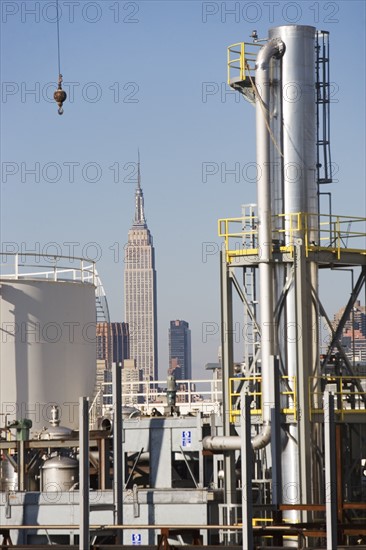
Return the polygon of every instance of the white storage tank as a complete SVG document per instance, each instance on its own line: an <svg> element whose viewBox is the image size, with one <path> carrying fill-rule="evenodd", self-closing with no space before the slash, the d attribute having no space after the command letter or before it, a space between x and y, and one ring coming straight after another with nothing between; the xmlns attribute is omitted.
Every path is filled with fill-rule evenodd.
<svg viewBox="0 0 366 550"><path fill-rule="evenodd" d="M88 269L84 270L84 262L76 269L77 260L73 260L72 268L64 269L64 262L61 267L59 257L56 265L43 272L39 261L37 266L39 272L21 273L17 263L14 275L4 275L0 277L1 301L0 321L1 339L0 396L0 410L8 422L16 419L31 418L34 431L47 425L52 416L52 407L56 405L60 408L62 425L78 428L78 404L80 396L92 396L96 378L96 315L94 273L94 268L88 261Z"/></svg>

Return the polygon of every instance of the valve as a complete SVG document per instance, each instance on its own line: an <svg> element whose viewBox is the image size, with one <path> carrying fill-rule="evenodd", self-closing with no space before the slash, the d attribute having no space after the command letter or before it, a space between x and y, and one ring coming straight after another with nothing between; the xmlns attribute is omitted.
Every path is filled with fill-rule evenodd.
<svg viewBox="0 0 366 550"><path fill-rule="evenodd" d="M17 432L17 441L25 441L29 440L29 433L30 429L32 426L32 420L25 418L20 420L16 420L13 422L8 424L7 428L10 429L15 428Z"/></svg>

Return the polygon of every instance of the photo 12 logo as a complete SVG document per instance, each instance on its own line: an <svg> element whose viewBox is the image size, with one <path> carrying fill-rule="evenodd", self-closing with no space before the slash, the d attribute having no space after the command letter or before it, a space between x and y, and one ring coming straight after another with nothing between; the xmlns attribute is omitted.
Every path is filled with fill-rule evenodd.
<svg viewBox="0 0 366 550"><path fill-rule="evenodd" d="M138 166L136 162L129 162L121 163L117 161L108 166L103 165L102 163L92 162L81 163L77 161L65 161L61 163L53 161L42 163L37 161L33 162L12 162L4 161L1 165L1 182L5 184L33 183L51 183L55 184L59 182L71 184L83 182L91 184L103 181L103 185L109 182L118 183L128 183L135 184L137 181Z"/></svg>
<svg viewBox="0 0 366 550"><path fill-rule="evenodd" d="M277 21L283 21L288 24L297 24L303 22L335 24L333 23L339 23L339 4L336 2L280 2L276 1L252 2L233 1L219 2L206 1L202 2L201 19L203 23L217 22L226 23L264 23L273 24Z"/></svg>
<svg viewBox="0 0 366 550"><path fill-rule="evenodd" d="M50 266L54 266L57 261L62 258L67 259L72 264L78 264L81 259L93 262L101 261L102 257L111 259L114 263L127 262L131 260L130 255L134 258L130 243L121 243L117 241L109 245L107 244L102 245L94 241L83 243L76 241L69 241L57 242L51 241L43 243L38 241L34 242L24 242L4 241L1 245L1 260L3 267L8 266L10 270L14 265L14 261L27 262L28 258L32 258L32 263L37 265Z"/></svg>
<svg viewBox="0 0 366 550"><path fill-rule="evenodd" d="M139 22L140 3L133 1L129 1L115 0L114 2L102 1L79 1L67 0L39 1L25 0L23 1L11 0L1 2L1 17L2 23L10 23L13 21L19 21L24 24L31 23L40 23L44 22L52 24L58 21L70 24L81 21L87 24L95 24L99 22L120 23L130 23L135 24Z"/></svg>
<svg viewBox="0 0 366 550"><path fill-rule="evenodd" d="M102 85L97 82L87 82L83 83L74 81L64 81L61 86L66 93L68 103L72 104L83 101L89 104L95 104L104 100L116 103L132 104L139 103L139 95L140 87L138 83L134 82L114 82L109 85ZM39 103L43 102L54 104L54 93L57 87L56 82L27 82L3 81L1 85L1 102L12 104L16 102L25 103Z"/></svg>

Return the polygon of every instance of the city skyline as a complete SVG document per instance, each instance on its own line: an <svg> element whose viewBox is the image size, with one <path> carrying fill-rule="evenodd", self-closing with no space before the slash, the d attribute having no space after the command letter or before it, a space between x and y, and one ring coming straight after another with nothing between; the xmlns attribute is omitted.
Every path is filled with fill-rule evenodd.
<svg viewBox="0 0 366 550"><path fill-rule="evenodd" d="M217 219L240 216L242 204L256 203L255 114L227 84L227 46L237 42L250 42L253 29L265 40L269 27L284 24L312 25L330 32L330 77L331 81L330 138L334 183L326 186L321 206L324 213L331 192L332 213L343 216L365 216L365 97L363 85L353 87L350 101L349 80L343 69L350 60L343 39L352 28L352 53L359 83L365 80L365 3L349 1L266 5L254 2L237 14L239 2L213 3L214 14L202 11L211 2L137 2L135 15L129 18L129 10L112 11L119 2L95 2L101 17L94 23L88 19L94 8L83 16L81 5L73 11L61 0L60 36L62 47L62 71L67 98L61 118L52 95L57 86L57 44L51 4L43 11L37 2L30 2L41 11L39 17L23 10L27 2L14 2L20 9L4 15L2 61L3 96L1 129L8 137L2 140L2 210L1 233L3 252L33 251L94 259L108 299L111 321L123 321L123 287L124 253L137 180L136 152L138 145L143 155L143 183L149 226L153 233L158 277L159 364L165 371L168 367L168 328L171 318L188 319L192 333L193 371L196 378L205 375L204 364L217 361L221 329L219 284L221 239L217 234ZM319 273L321 300L330 317L348 301L349 272L327 273ZM243 326L238 328L236 361L242 360ZM167 86L167 69L173 78L179 65L180 86ZM183 44L182 48L168 48L171 38Z"/></svg>
<svg viewBox="0 0 366 550"><path fill-rule="evenodd" d="M130 359L135 360L137 369L142 370L144 381L158 380L158 354L157 331L157 303L155 257L155 251L153 245L153 238L147 225L144 209L144 199L141 184L140 157L138 155L138 176L135 197L135 214L132 226L128 233L128 240L125 250L124 291L125 322L129 325L130 345Z"/></svg>

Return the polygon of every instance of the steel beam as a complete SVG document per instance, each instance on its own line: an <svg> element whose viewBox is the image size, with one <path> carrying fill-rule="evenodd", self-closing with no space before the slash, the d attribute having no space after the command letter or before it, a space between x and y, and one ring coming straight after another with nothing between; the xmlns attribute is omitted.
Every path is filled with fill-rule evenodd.
<svg viewBox="0 0 366 550"><path fill-rule="evenodd" d="M337 546L337 485L336 472L335 433L334 410L334 396L327 391L324 391L324 439L325 461L325 479L326 521L327 545L327 550L334 550Z"/></svg>
<svg viewBox="0 0 366 550"><path fill-rule="evenodd" d="M121 370L121 366L115 363L112 368L113 402L114 407L113 424L113 483L115 514L114 520L116 525L122 525L123 521L123 480L122 457L122 423ZM122 531L118 529L116 537L116 544L122 544Z"/></svg>
<svg viewBox="0 0 366 550"><path fill-rule="evenodd" d="M271 409L271 424L272 428L271 433L271 446L272 468L272 504L277 507L282 503L282 480L281 457L281 424L280 417L281 413L280 408L280 386L278 357L276 358L274 364L275 401L276 406Z"/></svg>
<svg viewBox="0 0 366 550"><path fill-rule="evenodd" d="M295 246L295 297L296 319L296 342L297 364L297 385L299 418L298 421L298 445L299 479L300 486L299 495L299 502L307 504L311 501L311 438L311 426L309 422L309 388L308 384L309 368L309 364L312 364L312 357L311 350L314 345L309 339L309 321L311 313L309 310L311 307L307 300L308 292L308 287L306 279L306 264L302 239L296 239ZM308 516L307 512L302 512L302 521L308 521Z"/></svg>
<svg viewBox="0 0 366 550"><path fill-rule="evenodd" d="M241 390L241 413L241 470L242 492L242 546L243 550L253 550L253 530L252 523L253 515L252 492L253 464L253 451L251 443L251 430L250 405L252 398Z"/></svg>
<svg viewBox="0 0 366 550"><path fill-rule="evenodd" d="M233 374L233 308L232 283L230 275L230 268L226 263L226 254L220 251L221 275L220 281L221 285L221 330L222 352L222 381L223 403L223 430L224 436L228 436L232 435L231 430L229 410L230 410L230 394L229 379ZM225 502L228 506L226 510L230 509L230 504L236 503L236 483L235 476L234 451L226 451L224 454L224 480ZM226 522L230 523L230 518L228 517Z"/></svg>
<svg viewBox="0 0 366 550"><path fill-rule="evenodd" d="M80 550L90 550L89 506L89 400L85 397L80 397L79 400L79 497L80 519L79 546Z"/></svg>

